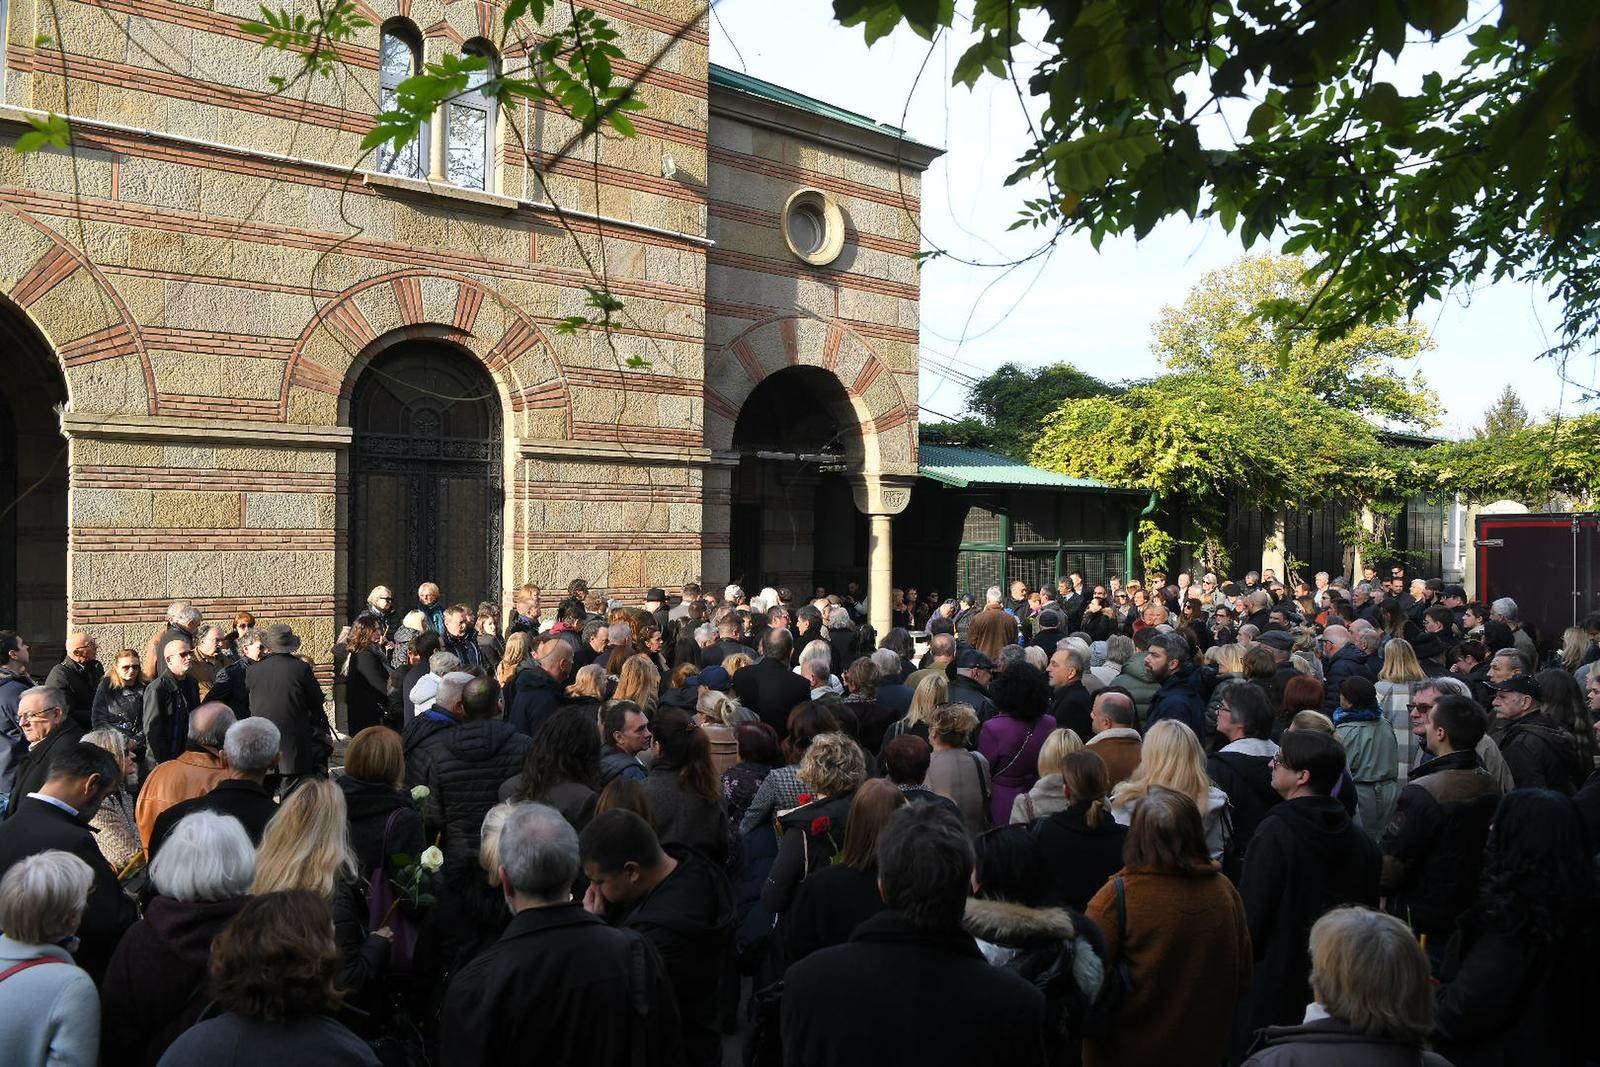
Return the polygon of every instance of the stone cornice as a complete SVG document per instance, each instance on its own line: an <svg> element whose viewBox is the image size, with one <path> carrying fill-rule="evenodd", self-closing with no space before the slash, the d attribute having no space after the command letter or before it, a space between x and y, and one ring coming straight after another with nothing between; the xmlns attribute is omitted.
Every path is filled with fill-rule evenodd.
<svg viewBox="0 0 1600 1067"><path fill-rule="evenodd" d="M944 151L894 135L848 124L734 89L713 85L709 95L710 113L814 142L832 149L840 149L869 157L877 161L922 172L926 170Z"/></svg>

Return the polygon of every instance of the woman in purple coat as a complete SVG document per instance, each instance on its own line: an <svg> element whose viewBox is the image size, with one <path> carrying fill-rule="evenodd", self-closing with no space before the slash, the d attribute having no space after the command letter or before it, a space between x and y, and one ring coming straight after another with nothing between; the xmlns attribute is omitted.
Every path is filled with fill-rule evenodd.
<svg viewBox="0 0 1600 1067"><path fill-rule="evenodd" d="M1015 797L1029 791L1038 779L1038 757L1045 741L1057 725L1054 717L1045 712L1050 694L1048 679L1043 671L1025 662L1015 662L997 675L991 684L989 693L999 713L980 726L977 748L988 762L992 772L991 819L993 825L1002 826L1008 824Z"/></svg>

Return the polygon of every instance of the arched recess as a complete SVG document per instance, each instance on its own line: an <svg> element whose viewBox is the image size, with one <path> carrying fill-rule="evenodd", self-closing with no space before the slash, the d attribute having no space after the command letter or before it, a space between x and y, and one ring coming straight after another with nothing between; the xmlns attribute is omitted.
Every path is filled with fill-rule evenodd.
<svg viewBox="0 0 1600 1067"><path fill-rule="evenodd" d="M731 435L731 451L738 459L731 472L729 531L729 578L753 588L768 584L785 584L808 591L816 583L838 591L862 577L866 563L866 518L854 507L849 473L858 469L864 453L862 426L856 421L855 410L840 379L820 367L796 364L771 372L745 396Z"/></svg>
<svg viewBox="0 0 1600 1067"><path fill-rule="evenodd" d="M37 678L62 658L67 621L68 450L56 408L68 401L67 383L48 342L15 305L0 299L0 351L5 353L6 374L0 387L0 502L0 624L0 628L16 630L31 647Z"/></svg>
<svg viewBox="0 0 1600 1067"><path fill-rule="evenodd" d="M714 452L733 448L734 429L747 398L769 376L788 367L812 367L836 379L841 391L830 396L830 413L840 425L853 424L861 431L846 442L845 458L852 475L915 473L915 434L914 397L908 402L896 377L863 337L836 320L804 316L784 316L756 323L708 355L705 390L705 442Z"/></svg>
<svg viewBox="0 0 1600 1067"><path fill-rule="evenodd" d="M477 603L501 597L505 467L501 397L488 373L476 359L454 343L430 339L402 339L365 359L348 399L351 430L347 538L349 604L362 604L372 586L387 585L408 605L411 592L423 581L437 582L451 602Z"/></svg>
<svg viewBox="0 0 1600 1067"><path fill-rule="evenodd" d="M21 311L52 351L65 378L70 410L74 415L154 414L155 380L142 335L123 298L98 268L58 232L13 205L0 204L0 225L5 226L5 240L0 243L0 295Z"/></svg>
<svg viewBox="0 0 1600 1067"><path fill-rule="evenodd" d="M505 436L523 440L565 440L571 437L570 395L561 365L550 342L536 323L476 280L463 275L408 268L359 282L325 304L304 328L288 359L280 399L282 417L287 421L320 425L349 425L348 399L365 362L400 340L446 340L475 357L493 380L507 414L503 425Z"/></svg>

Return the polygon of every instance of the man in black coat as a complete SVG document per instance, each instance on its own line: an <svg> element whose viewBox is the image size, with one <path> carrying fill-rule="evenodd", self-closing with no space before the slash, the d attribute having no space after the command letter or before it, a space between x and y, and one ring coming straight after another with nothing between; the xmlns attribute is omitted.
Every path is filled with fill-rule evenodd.
<svg viewBox="0 0 1600 1067"><path fill-rule="evenodd" d="M1278 746L1269 739L1275 715L1262 689L1254 684L1236 683L1226 687L1218 708L1217 733L1226 741L1222 748L1206 760L1209 778L1228 795L1233 834L1224 852L1223 871L1236 883L1240 876L1240 863L1257 828L1269 810L1282 799L1273 787L1271 763L1278 754Z"/></svg>
<svg viewBox="0 0 1600 1067"><path fill-rule="evenodd" d="M761 659L737 672L733 679L733 688L743 706L753 711L782 737L788 736L787 718L794 707L810 699L810 688L806 681L790 669L790 660L793 650L793 637L787 629L770 629L762 642Z"/></svg>
<svg viewBox="0 0 1600 1067"><path fill-rule="evenodd" d="M1428 937L1428 948L1435 961L1439 960L1461 914L1475 899L1489 828L1501 796L1496 780L1481 765L1475 751L1487 728L1484 713L1473 701L1458 695L1440 695L1428 712L1421 745L1436 757L1412 768L1382 840L1383 865L1380 887L1386 898L1386 909Z"/></svg>
<svg viewBox="0 0 1600 1067"><path fill-rule="evenodd" d="M302 642L286 624L275 624L264 630L262 643L265 654L260 661L248 667L246 677L251 715L271 720L280 730L280 769L287 780L324 773L332 750L331 732L324 706L325 699L311 666L296 655Z"/></svg>
<svg viewBox="0 0 1600 1067"><path fill-rule="evenodd" d="M1574 739L1541 709L1542 690L1536 678L1527 674L1515 674L1499 682L1489 680L1486 685L1494 694L1494 711L1501 726L1495 738L1517 789L1534 788L1551 789L1571 797L1589 775L1581 764Z"/></svg>
<svg viewBox="0 0 1600 1067"><path fill-rule="evenodd" d="M52 761L51 775L34 795L17 797L13 816L0 825L0 878L19 860L52 849L68 852L88 863L94 875L88 902L78 929L79 946L74 959L98 981L124 931L138 918L132 900L122 892L115 873L98 849L90 824L104 799L121 783L121 771L112 753L93 745L81 743L60 751Z"/></svg>
<svg viewBox="0 0 1600 1067"><path fill-rule="evenodd" d="M94 694L104 674L104 667L97 658L97 645L93 637L83 630L74 630L68 634L65 647L66 658L50 670L43 685L61 692L65 700L67 713L83 732L92 730L92 707Z"/></svg>
<svg viewBox="0 0 1600 1067"><path fill-rule="evenodd" d="M81 740L85 732L66 713L61 692L49 687L37 687L24 693L19 704L19 722L29 747L16 766L10 811L14 812L20 799L42 787L48 778L52 761L56 753L72 748Z"/></svg>
<svg viewBox="0 0 1600 1067"><path fill-rule="evenodd" d="M163 666L160 675L145 688L143 710L143 725L150 763L154 764L177 758L186 748L189 714L200 705L198 685L190 670L193 659L192 645L187 639L178 638L167 642L159 652Z"/></svg>
<svg viewBox="0 0 1600 1067"><path fill-rule="evenodd" d="M693 849L678 845L662 846L651 824L629 810L612 810L595 817L579 835L582 866L590 882L583 904L587 911L644 936L659 953L678 1004L686 1062L694 1067L720 1067L723 1054L718 991L736 923L732 888L721 868Z"/></svg>
<svg viewBox="0 0 1600 1067"><path fill-rule="evenodd" d="M820 950L787 968L781 1024L785 1067L834 1067L841 1064L927 1063L932 1064L1003 1064L1007 1067L1033 1067L1045 1063L1043 993L1007 969L990 965L961 925L974 865L973 848L959 818L936 804L909 804L896 811L882 830L878 845L879 885L888 908L860 925L846 944ZM951 990L960 990L960 1010L941 1012L937 1025L886 1025L886 1020L903 1018L906 1005L946 1004Z"/></svg>
<svg viewBox="0 0 1600 1067"><path fill-rule="evenodd" d="M147 851L149 859L153 860L166 837L186 815L198 811L212 811L237 818L254 844L259 845L266 826L278 809L271 790L265 782L279 758L280 732L274 723L264 718L250 718L235 722L226 732L223 749L228 766L236 777L221 781L208 793L178 803L162 812L155 821Z"/></svg>
<svg viewBox="0 0 1600 1067"><path fill-rule="evenodd" d="M1042 649L1047 658L1054 654L1060 641L1066 636L1062 629L1064 621L1063 615L1057 607L1051 606L1041 610L1038 616L1040 627L1033 636L1029 643Z"/></svg>
<svg viewBox="0 0 1600 1067"><path fill-rule="evenodd" d="M501 718L500 688L493 678L469 677L462 685L458 708L462 722L430 739L414 753L415 762L421 769L421 781L430 791L424 803L425 826L430 840L441 833L447 873L476 868L483 818L499 799L499 787L521 771L531 740ZM449 700L451 687L462 675L450 674L441 685L441 703Z"/></svg>
<svg viewBox="0 0 1600 1067"><path fill-rule="evenodd" d="M968 704L977 713L980 723L992 718L998 713L987 687L996 670L996 665L987 655L975 648L968 647L960 650L955 658L956 672L949 685L950 702Z"/></svg>
<svg viewBox="0 0 1600 1067"><path fill-rule="evenodd" d="M1047 665L1047 672L1051 688L1051 697L1048 710L1059 727L1072 729L1082 738L1086 739L1094 733L1090 719L1094 700L1082 681L1087 665L1080 646L1074 645L1067 648L1054 650L1050 653Z"/></svg>
<svg viewBox="0 0 1600 1067"><path fill-rule="evenodd" d="M515 695L513 704L507 711L507 720L517 731L531 738L546 719L558 708L565 698L567 680L570 676L574 655L571 645L558 638L550 638L539 645L536 656L518 671L515 680Z"/></svg>
<svg viewBox="0 0 1600 1067"><path fill-rule="evenodd" d="M534 1049L543 1063L648 1066L683 1062L677 1007L660 956L647 938L632 930L612 927L571 898L571 887L579 871L579 843L575 831L557 811L542 804L523 804L510 813L501 832L499 879L514 916L500 939L464 967L450 983L442 1011L441 1043L454 1067L492 1067L525 1061Z"/></svg>
<svg viewBox="0 0 1600 1067"><path fill-rule="evenodd" d="M1145 666L1151 680L1160 684L1150 700L1142 729L1146 733L1155 722L1165 719L1175 719L1188 725L1201 742L1205 743L1207 731L1206 702L1197 691L1198 669L1189 660L1190 649L1187 639L1179 633L1162 633L1152 637L1145 658Z"/></svg>
<svg viewBox="0 0 1600 1067"><path fill-rule="evenodd" d="M1285 732L1272 771L1272 785L1284 801L1267 811L1250 842L1239 887L1245 910L1255 957L1246 1025L1235 1034L1240 1051L1257 1028L1299 1022L1311 997L1307 946L1311 925L1329 909L1346 904L1377 906L1381 859L1376 845L1351 819L1339 800L1329 795L1345 767L1345 751L1334 736L1307 730Z"/></svg>

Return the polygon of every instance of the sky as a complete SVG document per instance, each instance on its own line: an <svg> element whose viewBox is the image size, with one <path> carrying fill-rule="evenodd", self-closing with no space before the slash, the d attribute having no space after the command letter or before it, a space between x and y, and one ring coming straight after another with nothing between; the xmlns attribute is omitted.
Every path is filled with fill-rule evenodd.
<svg viewBox="0 0 1600 1067"><path fill-rule="evenodd" d="M1022 105L1010 83L985 78L974 90L950 86L949 71L961 52L961 39L930 45L903 27L868 50L859 29L836 24L829 0L720 0L712 22L711 60L905 129L913 138L947 151L925 175L922 196L924 242L978 263L1008 262L1035 249L1043 237L1029 229L1007 232L1028 192L1002 184L1031 138ZM997 269L935 259L921 271L922 419L961 415L966 392L961 379L981 376L1008 360L1032 367L1066 361L1107 380L1153 376L1162 370L1150 350L1151 327L1163 306L1177 305L1201 276L1247 254L1240 241L1217 224L1193 223L1181 216L1162 223L1143 240L1107 239L1097 253L1086 237L1064 236L1049 255L1005 275ZM1462 437L1481 421L1483 410L1511 383L1535 416L1584 410L1580 400L1548 361L1538 360L1559 322L1558 308L1533 286L1509 281L1422 307L1415 318L1429 328L1437 346L1415 363L1441 398L1445 416L1432 433ZM1596 364L1587 359L1568 368L1574 380L1595 383ZM1401 70L1394 79L1402 90L1417 71Z"/></svg>

